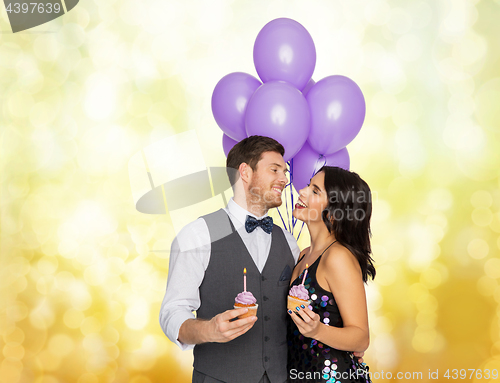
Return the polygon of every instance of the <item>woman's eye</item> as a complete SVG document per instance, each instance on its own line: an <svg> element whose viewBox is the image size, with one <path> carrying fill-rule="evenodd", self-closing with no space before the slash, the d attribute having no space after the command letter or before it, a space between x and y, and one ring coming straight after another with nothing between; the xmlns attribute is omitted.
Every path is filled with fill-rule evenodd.
<svg viewBox="0 0 500 383"><path fill-rule="evenodd" d="M313 189L313 194L317 194L315 195L319 194L314 190Z"/></svg>

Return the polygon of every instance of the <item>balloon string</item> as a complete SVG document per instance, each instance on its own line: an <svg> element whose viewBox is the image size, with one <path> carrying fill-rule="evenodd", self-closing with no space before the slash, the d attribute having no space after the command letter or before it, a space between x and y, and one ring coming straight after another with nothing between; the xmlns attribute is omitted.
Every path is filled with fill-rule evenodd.
<svg viewBox="0 0 500 383"><path fill-rule="evenodd" d="M287 227L286 223L285 222L279 209L280 208L275 209L277 210L281 219L285 229L288 230L290 230Z"/></svg>
<svg viewBox="0 0 500 383"><path fill-rule="evenodd" d="M294 209L293 190L293 158L289 161L289 165L290 171L289 170L290 178L290 190L291 202L291 206L292 210ZM297 220L293 217L293 213L292 215L292 218L291 233L293 236L293 230L295 226L295 221Z"/></svg>
<svg viewBox="0 0 500 383"><path fill-rule="evenodd" d="M302 224L301 228L297 237L297 242L299 240L301 233L305 223L303 221Z"/></svg>
<svg viewBox="0 0 500 383"><path fill-rule="evenodd" d="M287 219L288 227L290 227L289 212L287 198L286 193L288 185L285 185L284 189L283 190L285 201L285 208L287 216ZM288 228L287 230L289 230Z"/></svg>

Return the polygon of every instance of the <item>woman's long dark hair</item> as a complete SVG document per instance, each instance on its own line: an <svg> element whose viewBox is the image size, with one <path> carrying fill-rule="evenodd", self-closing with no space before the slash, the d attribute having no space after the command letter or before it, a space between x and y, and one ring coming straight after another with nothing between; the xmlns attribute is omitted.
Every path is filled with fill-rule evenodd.
<svg viewBox="0 0 500 383"><path fill-rule="evenodd" d="M367 282L369 275L373 280L376 273L371 255L370 235L371 237L370 222L372 208L371 191L366 182L360 178L358 174L343 169L338 167L324 166L318 172L323 171L325 175L324 183L328 198L328 205L322 213L322 218L330 233L334 234L337 241L355 255L361 268L363 281Z"/></svg>

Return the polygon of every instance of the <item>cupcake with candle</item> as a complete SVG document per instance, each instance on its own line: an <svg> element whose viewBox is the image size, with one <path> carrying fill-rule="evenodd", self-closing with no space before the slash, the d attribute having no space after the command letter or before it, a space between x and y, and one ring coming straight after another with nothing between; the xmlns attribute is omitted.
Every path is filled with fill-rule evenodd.
<svg viewBox="0 0 500 383"><path fill-rule="evenodd" d="M248 317L253 315L257 315L258 304L256 303L256 299L251 292L247 291L243 291L236 296L234 306L235 309L242 308L247 308L248 312L239 316L240 319Z"/></svg>
<svg viewBox="0 0 500 383"><path fill-rule="evenodd" d="M240 319L245 318L251 316L256 316L257 314L258 305L255 298L252 293L246 290L246 267L244 270L244 291L238 294L235 299L234 307L235 309L242 308L247 308L248 312L237 317Z"/></svg>
<svg viewBox="0 0 500 383"><path fill-rule="evenodd" d="M289 291L287 303L287 307L289 310L296 311L296 308L302 306L300 305L308 306L310 302L309 301L309 293L305 287L304 284L307 274L307 270L308 266L306 263L306 268L304 274L301 284L292 286Z"/></svg>

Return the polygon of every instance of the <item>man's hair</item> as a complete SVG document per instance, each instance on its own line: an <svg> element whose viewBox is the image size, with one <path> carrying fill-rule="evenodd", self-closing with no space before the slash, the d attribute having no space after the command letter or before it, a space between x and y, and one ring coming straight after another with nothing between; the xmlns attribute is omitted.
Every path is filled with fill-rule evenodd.
<svg viewBox="0 0 500 383"><path fill-rule="evenodd" d="M284 147L277 141L271 138L263 136L251 136L242 140L233 147L228 154L226 164L227 172L231 185L235 184L238 178L239 174L238 170L241 163L245 163L249 165L253 171L255 171L258 163L262 157L263 152L277 152L283 156L285 152Z"/></svg>

